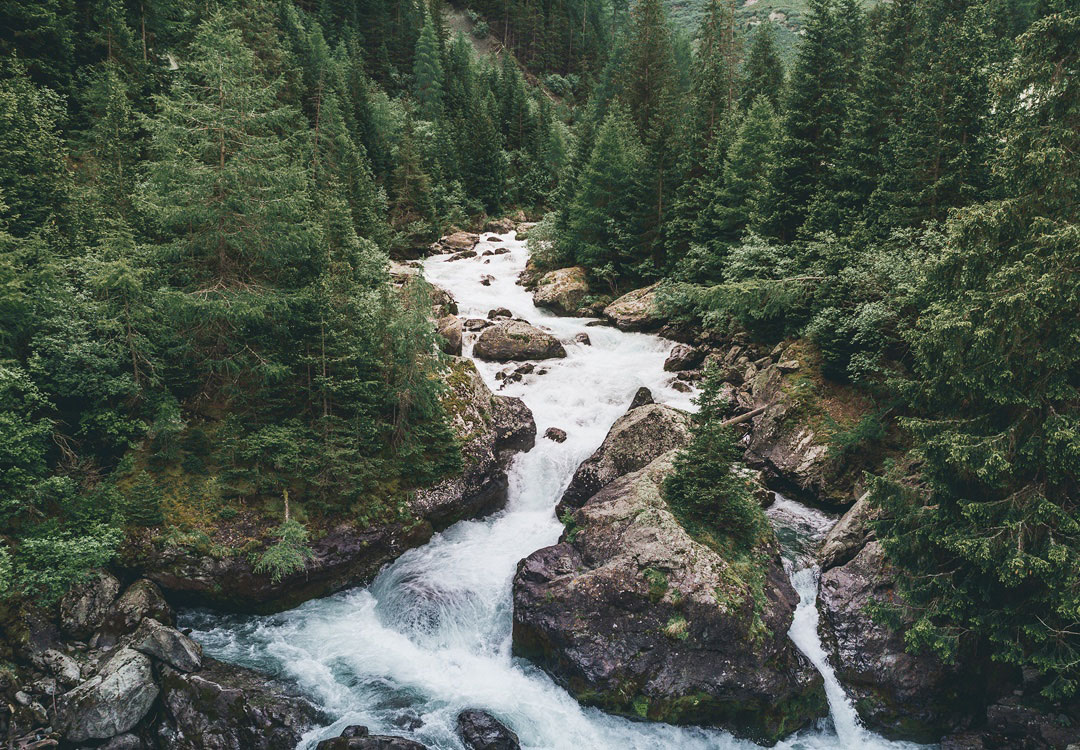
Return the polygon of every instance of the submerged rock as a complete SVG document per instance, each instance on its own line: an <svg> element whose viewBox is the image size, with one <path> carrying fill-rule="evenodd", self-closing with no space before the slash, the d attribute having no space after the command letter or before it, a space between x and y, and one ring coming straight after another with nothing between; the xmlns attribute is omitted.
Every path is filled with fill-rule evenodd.
<svg viewBox="0 0 1080 750"><path fill-rule="evenodd" d="M547 308L564 315L572 315L576 313L589 290L586 270L582 267L577 266L550 271L540 278L533 292L533 301L536 306Z"/></svg>
<svg viewBox="0 0 1080 750"><path fill-rule="evenodd" d="M628 331L650 331L658 329L663 323L655 304L655 294L659 284L654 284L648 287L632 291L616 299L603 310L603 316L621 330Z"/></svg>
<svg viewBox="0 0 1080 750"><path fill-rule="evenodd" d="M573 514L561 543L535 552L520 563L514 581L513 651L540 664L581 701L621 715L678 723L714 725L768 743L793 732L826 712L821 678L786 636L798 598L782 567L774 541L757 550L765 565L764 598L756 604L735 566L709 548L692 539L674 517L661 496L661 484L672 468L673 452L663 455L642 469L613 481Z"/></svg>
<svg viewBox="0 0 1080 750"><path fill-rule="evenodd" d="M457 732L468 749L472 750L520 750L520 742L518 736L490 713L480 710L470 709L460 713L457 718Z"/></svg>
<svg viewBox="0 0 1080 750"><path fill-rule="evenodd" d="M648 403L636 407L632 404L630 410L613 424L600 447L578 467L558 506L559 514L578 507L613 480L642 468L661 455L686 445L689 440L690 415L667 405Z"/></svg>
<svg viewBox="0 0 1080 750"><path fill-rule="evenodd" d="M566 351L560 342L553 336L523 321L509 320L498 322L482 332L475 343L473 353L477 358L488 361L501 362L517 360L535 360L566 357Z"/></svg>
<svg viewBox="0 0 1080 750"><path fill-rule="evenodd" d="M158 736L161 746L176 750L278 750L296 746L304 732L326 718L305 698L292 693L282 684L251 670L206 658L202 670L190 674L179 672L167 666L161 668L162 699L166 715L158 729Z"/></svg>

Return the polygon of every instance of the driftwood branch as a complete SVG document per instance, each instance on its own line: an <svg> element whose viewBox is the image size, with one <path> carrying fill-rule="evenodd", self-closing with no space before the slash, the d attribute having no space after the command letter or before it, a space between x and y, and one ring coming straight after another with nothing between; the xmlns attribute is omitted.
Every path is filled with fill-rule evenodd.
<svg viewBox="0 0 1080 750"><path fill-rule="evenodd" d="M761 406L738 416L723 421L720 426L732 426L749 420L765 411L770 404Z"/></svg>

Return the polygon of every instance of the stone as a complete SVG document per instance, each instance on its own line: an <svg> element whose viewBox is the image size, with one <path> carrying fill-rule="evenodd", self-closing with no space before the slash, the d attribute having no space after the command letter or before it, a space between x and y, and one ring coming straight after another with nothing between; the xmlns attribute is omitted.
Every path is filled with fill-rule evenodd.
<svg viewBox="0 0 1080 750"><path fill-rule="evenodd" d="M476 257L477 254L475 250L465 250L453 254L450 258L447 259L447 262L453 262Z"/></svg>
<svg viewBox="0 0 1080 750"><path fill-rule="evenodd" d="M593 454L578 467L558 506L560 517L566 510L580 507L590 498L615 479L643 468L658 457L674 449L684 447L689 441L690 415L667 405L648 403L636 407L631 404L631 409L614 423L602 443Z"/></svg>
<svg viewBox="0 0 1080 750"><path fill-rule="evenodd" d="M680 380L676 380L670 384L671 388L676 391L682 393L688 393L693 390L692 386L685 382Z"/></svg>
<svg viewBox="0 0 1080 750"><path fill-rule="evenodd" d="M483 286L490 286L493 281L495 281L495 277L486 273L485 275L481 276L480 283Z"/></svg>
<svg viewBox="0 0 1080 750"><path fill-rule="evenodd" d="M194 672L201 668L203 660L202 647L197 643L175 629L164 625L151 618L145 618L133 636L130 647L170 666L182 672Z"/></svg>
<svg viewBox="0 0 1080 750"><path fill-rule="evenodd" d="M497 451L526 452L534 448L537 430L532 412L520 398L498 395L492 397L492 409L495 432L495 443Z"/></svg>
<svg viewBox="0 0 1080 750"><path fill-rule="evenodd" d="M441 247L443 252L452 252L469 251L473 250L480 240L479 234L467 232L456 232L443 237L437 242Z"/></svg>
<svg viewBox="0 0 1080 750"><path fill-rule="evenodd" d="M464 321L463 326L464 330L472 332L478 332L488 327L493 324L488 320L476 318L471 318Z"/></svg>
<svg viewBox="0 0 1080 750"><path fill-rule="evenodd" d="M98 750L144 750L147 746L136 734L126 733L113 738L99 748Z"/></svg>
<svg viewBox="0 0 1080 750"><path fill-rule="evenodd" d="M877 510L870 504L869 493L864 493L855 503L828 532L818 553L818 560L822 570L826 571L836 566L845 564L857 555L866 544L874 538L874 532L871 524L878 516Z"/></svg>
<svg viewBox="0 0 1080 750"><path fill-rule="evenodd" d="M129 731L135 727L149 711L159 693L159 687L155 684L150 658L130 648L119 648L112 653L93 677L60 697L57 704L57 728L68 742L76 743L91 740L107 739Z"/></svg>
<svg viewBox="0 0 1080 750"><path fill-rule="evenodd" d="M628 331L650 331L658 329L663 322L655 306L655 295L659 284L654 284L648 287L632 291L616 299L603 310L603 316L621 330Z"/></svg>
<svg viewBox="0 0 1080 750"><path fill-rule="evenodd" d="M433 284L429 286L429 294L432 304L433 314L436 320L443 318L449 315L457 315L458 311L458 305L451 293Z"/></svg>
<svg viewBox="0 0 1080 750"><path fill-rule="evenodd" d="M328 719L315 706L283 684L252 670L206 658L199 672L183 673L166 666L161 666L161 693L166 716L158 730L160 745L174 750L277 750L294 747L309 728Z"/></svg>
<svg viewBox="0 0 1080 750"><path fill-rule="evenodd" d="M89 574L85 580L73 586L60 602L60 630L69 637L84 640L90 637L103 623L121 588L120 582L116 577L105 571L94 571Z"/></svg>
<svg viewBox="0 0 1080 750"><path fill-rule="evenodd" d="M535 360L566 357L566 351L560 342L553 336L523 321L500 321L481 332L474 346L473 353L477 358L488 361L502 362L518 360Z"/></svg>
<svg viewBox="0 0 1080 750"><path fill-rule="evenodd" d="M648 387L643 386L638 388L630 404L629 410L633 410L645 405L654 404L654 399L651 391Z"/></svg>
<svg viewBox="0 0 1080 750"><path fill-rule="evenodd" d="M573 338L574 342L587 346L591 346L592 344L591 339L587 332L578 332Z"/></svg>
<svg viewBox="0 0 1080 750"><path fill-rule="evenodd" d="M544 432L544 437L557 443L561 443L565 442L567 438L567 434L564 430L554 427L550 427Z"/></svg>
<svg viewBox="0 0 1080 750"><path fill-rule="evenodd" d="M702 363L705 357L705 351L685 344L676 344L672 350L664 364L664 370L670 372L679 372L687 370L692 370Z"/></svg>
<svg viewBox="0 0 1080 750"><path fill-rule="evenodd" d="M464 326L460 318L454 315L450 315L440 319L436 325L439 348L446 354L460 356L462 352Z"/></svg>
<svg viewBox="0 0 1080 750"><path fill-rule="evenodd" d="M799 370L801 366L797 360L786 360L778 363L776 366L781 372L786 373L794 372Z"/></svg>
<svg viewBox="0 0 1080 750"><path fill-rule="evenodd" d="M483 228L485 232L500 234L505 234L514 230L516 226L517 222L508 217L488 221Z"/></svg>
<svg viewBox="0 0 1080 750"><path fill-rule="evenodd" d="M498 307L500 308L495 308L489 311L487 316L489 320L495 320L501 318L512 318L513 316L510 310L504 307Z"/></svg>
<svg viewBox="0 0 1080 750"><path fill-rule="evenodd" d="M489 713L481 710L469 709L458 714L457 721L457 731L468 750L521 750L518 735Z"/></svg>
<svg viewBox="0 0 1080 750"><path fill-rule="evenodd" d="M82 681L81 669L78 662L74 658L55 649L47 649L34 658L35 663L50 673L62 685L66 687L73 687Z"/></svg>
<svg viewBox="0 0 1080 750"><path fill-rule="evenodd" d="M538 281L533 293L533 301L536 306L550 309L562 315L572 315L577 312L583 300L589 293L587 273L583 267L577 266L551 271L543 275Z"/></svg>
<svg viewBox="0 0 1080 750"><path fill-rule="evenodd" d="M924 742L935 742L948 732L962 728L970 718L956 712L962 707L974 705L971 692L979 690L977 683L986 681L961 674L957 666L947 666L931 654L912 654L907 651L902 633L874 620L867 608L874 601L895 601L899 596L894 587L895 573L890 570L879 542L869 542L851 561L823 573L818 600L823 643L838 677L858 709L860 717L868 727L892 737Z"/></svg>
<svg viewBox="0 0 1080 750"><path fill-rule="evenodd" d="M771 744L827 713L822 678L787 636L798 599L783 568L774 537L754 552L765 567L764 596L759 620L755 619L753 598L731 564L712 549L694 540L681 526L662 498L662 483L672 470L675 451L670 451L639 470L612 481L569 517L567 530L559 544L539 550L520 563L514 579L513 653L536 662L579 700L618 715L672 723L716 725L740 736Z"/></svg>

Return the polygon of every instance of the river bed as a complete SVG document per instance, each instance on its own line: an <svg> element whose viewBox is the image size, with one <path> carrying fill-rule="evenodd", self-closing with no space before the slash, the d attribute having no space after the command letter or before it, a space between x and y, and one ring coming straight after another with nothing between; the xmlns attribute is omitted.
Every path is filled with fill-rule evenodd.
<svg viewBox="0 0 1080 750"><path fill-rule="evenodd" d="M407 736L437 750L464 750L455 730L457 713L466 708L487 709L518 733L523 747L535 750L628 750L757 748L722 731L626 720L581 706L541 670L511 655L511 581L518 561L541 547L555 543L562 531L553 509L580 462L594 451L641 385L651 388L656 401L693 410L692 396L672 389L662 366L674 343L654 336L589 325L590 319L557 317L534 306L530 294L515 283L527 260L527 248L511 234L485 235L474 258L451 261L445 255L424 262L425 278L453 293L463 318L484 317L497 306L548 330L565 343L567 358L538 363L537 372L502 388L494 375L506 365L476 362L492 391L522 398L534 414L538 438L534 449L515 458L509 470L509 500L505 509L485 519L460 522L387 566L370 586L352 589L273 616L255 617L189 612L182 619L211 656L272 672L295 683L337 721L307 734L298 749L306 750L354 723L368 726L372 732ZM768 512L785 546L786 564L801 598L789 636L824 675L832 715L816 726L776 745L785 750L896 750L915 746L887 741L863 729L828 665L817 632L817 572L808 551L836 519L780 497ZM561 444L541 437L549 426L566 430L567 440ZM592 346L574 342L574 334L588 332ZM483 257L483 251L506 247L507 253ZM487 286L480 281L483 275L495 277Z"/></svg>

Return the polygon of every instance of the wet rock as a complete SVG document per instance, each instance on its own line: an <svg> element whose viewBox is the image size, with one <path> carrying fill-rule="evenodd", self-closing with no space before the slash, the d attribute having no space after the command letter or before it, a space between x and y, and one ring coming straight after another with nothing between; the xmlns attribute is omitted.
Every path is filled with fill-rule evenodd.
<svg viewBox="0 0 1080 750"><path fill-rule="evenodd" d="M449 315L457 315L458 311L458 306L453 296L447 291L435 285L429 285L430 295L432 304L433 314L436 320L443 318Z"/></svg>
<svg viewBox="0 0 1080 750"><path fill-rule="evenodd" d="M103 623L121 588L120 582L112 575L104 571L94 571L84 581L75 585L63 598L60 605L60 621L61 631L69 637L84 640L90 637Z"/></svg>
<svg viewBox="0 0 1080 750"><path fill-rule="evenodd" d="M60 697L57 706L57 727L67 741L76 743L96 739L107 739L129 731L137 725L149 711L160 691L154 681L150 658L130 648L120 648L111 654L93 677Z"/></svg>
<svg viewBox="0 0 1080 750"><path fill-rule="evenodd" d="M474 346L474 356L482 360L500 362L519 360L534 360L566 357L566 351L560 342L553 336L523 321L511 320L498 322L481 333Z"/></svg>
<svg viewBox="0 0 1080 750"><path fill-rule="evenodd" d="M306 729L326 719L318 709L284 685L255 671L207 658L200 672L183 673L166 666L161 667L161 688L166 717L157 730L161 746L176 750L277 750L295 747Z"/></svg>
<svg viewBox="0 0 1080 750"><path fill-rule="evenodd" d="M36 665L48 672L64 687L73 687L82 681L82 675L80 665L74 658L56 649L47 649L42 652L33 654L32 659Z"/></svg>
<svg viewBox="0 0 1080 750"><path fill-rule="evenodd" d="M586 270L582 267L577 266L550 271L540 278L533 292L533 300L535 305L553 310L559 314L568 315L575 314L589 290Z"/></svg>
<svg viewBox="0 0 1080 750"><path fill-rule="evenodd" d="M681 380L676 380L670 384L672 389L678 392L683 393L688 393L693 390L692 386Z"/></svg>
<svg viewBox="0 0 1080 750"><path fill-rule="evenodd" d="M643 468L659 456L686 445L689 440L690 415L670 406L650 403L632 408L613 424L600 447L578 467L558 506L558 514L581 506L591 497L615 479Z"/></svg>
<svg viewBox="0 0 1080 750"><path fill-rule="evenodd" d="M520 398L497 395L492 398L492 407L495 431L495 446L497 451L526 452L534 448L537 430L532 412Z"/></svg>
<svg viewBox="0 0 1080 750"><path fill-rule="evenodd" d="M483 286L490 286L495 279L495 277L486 273L485 275L481 276L480 283Z"/></svg>
<svg viewBox="0 0 1080 750"><path fill-rule="evenodd" d="M486 241L490 243L501 243L504 241L501 237L495 236L491 237L489 237Z"/></svg>
<svg viewBox="0 0 1080 750"><path fill-rule="evenodd" d="M465 250L453 254L446 262L454 262L475 257L477 254L475 250Z"/></svg>
<svg viewBox="0 0 1080 750"><path fill-rule="evenodd" d="M457 732L468 749L472 750L520 750L520 743L517 735L488 712L472 709L460 712L457 718Z"/></svg>
<svg viewBox="0 0 1080 750"><path fill-rule="evenodd" d="M774 539L757 551L766 568L760 621L755 619L752 596L728 560L691 538L667 508L661 493L662 482L672 469L674 450L639 470L611 482L572 515L561 543L532 554L520 564L514 580L513 648L516 654L536 661L581 701L621 715L677 723L717 725L742 736L768 742L792 733L826 712L821 678L786 636L798 598L783 569Z"/></svg>
<svg viewBox="0 0 1080 750"><path fill-rule="evenodd" d="M200 669L203 661L202 647L198 644L172 627L168 627L150 618L145 618L132 637L130 647L170 666L182 672L192 672Z"/></svg>
<svg viewBox="0 0 1080 750"><path fill-rule="evenodd" d="M864 493L857 501L830 530L823 541L818 554L819 563L823 571L845 564L857 555L866 544L874 538L872 523L878 515L877 511L870 503L868 493Z"/></svg>
<svg viewBox="0 0 1080 750"><path fill-rule="evenodd" d="M684 344L677 344L672 350L664 364L664 370L670 372L677 372L694 369L701 364L704 359L706 352L700 349Z"/></svg>
<svg viewBox="0 0 1080 750"><path fill-rule="evenodd" d="M501 247L486 250L481 254L485 257L506 254L510 252L509 248ZM502 242L501 238L490 238L488 242Z"/></svg>
<svg viewBox="0 0 1080 750"><path fill-rule="evenodd" d="M588 334L584 332L580 332L574 335L573 340L577 343L588 346L591 346L592 342Z"/></svg>
<svg viewBox="0 0 1080 750"><path fill-rule="evenodd" d="M655 307L655 294L659 284L654 284L648 287L632 291L620 297L603 309L603 316L621 330L628 331L649 331L658 329L664 323Z"/></svg>
<svg viewBox="0 0 1080 750"><path fill-rule="evenodd" d="M436 325L438 336L437 342L441 350L446 354L460 356L462 352L463 323L457 316L451 315L439 319Z"/></svg>
<svg viewBox="0 0 1080 750"><path fill-rule="evenodd" d="M484 231L497 234L505 234L514 230L517 224L514 220L508 217L498 219L489 221L484 225Z"/></svg>
<svg viewBox="0 0 1080 750"><path fill-rule="evenodd" d="M316 750L426 750L426 746L414 741L403 738L384 735L369 735L364 737L346 738L337 738L322 741L316 746Z"/></svg>
<svg viewBox="0 0 1080 750"><path fill-rule="evenodd" d="M633 410L641 406L655 403L650 389L643 386L636 391L628 410Z"/></svg>
<svg viewBox="0 0 1080 750"><path fill-rule="evenodd" d="M464 330L475 332L482 330L493 324L488 320L476 318L471 318L464 321L463 326Z"/></svg>
<svg viewBox="0 0 1080 750"><path fill-rule="evenodd" d="M871 541L848 563L831 569L822 576L818 604L821 615L821 635L838 677L847 690L866 725L889 736L927 742L936 741L944 734L963 725L965 719L956 713L962 706L971 706L973 680L928 654L911 654L906 651L903 635L874 620L867 608L874 601L895 601L899 595L894 589L895 573L889 570L881 545Z"/></svg>
<svg viewBox="0 0 1080 750"><path fill-rule="evenodd" d="M564 430L554 427L550 427L544 432L544 437L557 443L561 443L565 442L567 438L567 434Z"/></svg>
<svg viewBox="0 0 1080 750"><path fill-rule="evenodd" d="M469 251L473 250L480 240L479 234L467 232L456 232L449 235L442 237L437 243L443 252L454 252Z"/></svg>
<svg viewBox="0 0 1080 750"><path fill-rule="evenodd" d="M141 738L134 734L126 733L113 738L100 747L99 750L146 750L147 746Z"/></svg>
<svg viewBox="0 0 1080 750"><path fill-rule="evenodd" d="M494 320L502 318L512 318L513 316L510 310L504 307L496 308L489 311L487 316L489 320Z"/></svg>

